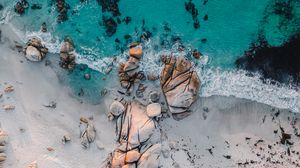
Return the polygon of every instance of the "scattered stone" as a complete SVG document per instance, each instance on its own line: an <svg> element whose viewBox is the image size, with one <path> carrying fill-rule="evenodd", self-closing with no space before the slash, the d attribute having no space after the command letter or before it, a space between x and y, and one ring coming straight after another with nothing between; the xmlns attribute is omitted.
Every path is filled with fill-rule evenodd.
<svg viewBox="0 0 300 168"><path fill-rule="evenodd" d="M15 106L13 105L2 105L3 109L6 111L10 111L15 109Z"/></svg>
<svg viewBox="0 0 300 168"><path fill-rule="evenodd" d="M70 136L66 135L64 135L62 139L62 143L65 144L70 141L71 141L71 140Z"/></svg>
<svg viewBox="0 0 300 168"><path fill-rule="evenodd" d="M11 85L9 85L5 87L4 91L5 93L9 93L13 91L14 91L14 87Z"/></svg>
<svg viewBox="0 0 300 168"><path fill-rule="evenodd" d="M231 156L229 155L223 155L223 157L227 159L231 159Z"/></svg>
<svg viewBox="0 0 300 168"><path fill-rule="evenodd" d="M43 106L49 108L56 108L56 102L52 101L51 100L48 104L44 104Z"/></svg>
<svg viewBox="0 0 300 168"><path fill-rule="evenodd" d="M88 123L88 119L84 117L80 117L80 121L87 124Z"/></svg>
<svg viewBox="0 0 300 168"><path fill-rule="evenodd" d="M25 49L25 56L28 60L33 61L35 62L40 61L45 58L45 57L48 52L48 48L47 48L43 45L42 44L41 40L36 37L32 37L27 43Z"/></svg>
<svg viewBox="0 0 300 168"><path fill-rule="evenodd" d="M153 104L149 104L147 107L147 110L146 110L148 117L152 118L155 117L160 116L161 114L161 105L158 103L151 103Z"/></svg>
<svg viewBox="0 0 300 168"><path fill-rule="evenodd" d="M36 160L35 162L32 162L29 166L28 164L27 168L38 168Z"/></svg>
<svg viewBox="0 0 300 168"><path fill-rule="evenodd" d="M203 111L207 113L209 112L209 111L208 107L203 107Z"/></svg>
<svg viewBox="0 0 300 168"><path fill-rule="evenodd" d="M51 152L52 151L54 151L54 148L50 147L47 147L46 149Z"/></svg>
<svg viewBox="0 0 300 168"><path fill-rule="evenodd" d="M202 44L203 43L206 43L208 41L206 40L208 39L205 38L201 39Z"/></svg>

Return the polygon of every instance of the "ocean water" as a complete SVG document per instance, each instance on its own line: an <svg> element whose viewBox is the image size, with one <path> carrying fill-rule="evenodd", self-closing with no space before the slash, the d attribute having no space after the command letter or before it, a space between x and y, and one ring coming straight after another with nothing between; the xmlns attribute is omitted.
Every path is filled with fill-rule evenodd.
<svg viewBox="0 0 300 168"><path fill-rule="evenodd" d="M300 112L300 96L299 89L287 84L273 84L267 81L263 82L258 74L250 75L245 71L236 69L234 63L249 48L251 43L258 39L259 34L263 34L271 45L281 45L293 34L299 32L300 2L296 0L291 1L292 10L275 4L288 1L283 0L208 0L204 6L204 0L192 0L198 11L198 19L200 23L200 28L194 29L192 15L185 10L185 3L190 0L120 0L118 4L121 15L115 18L122 20L127 16L131 18L131 22L118 24L116 33L110 37L105 32L102 17L112 15L107 12L102 13L102 8L96 0L87 0L83 2L79 0L65 0L70 6L68 13L68 20L62 23L57 23L57 13L54 0L28 0L30 5L37 3L43 7L39 10L27 9L24 15L20 16L14 12L14 6L17 0L0 0L0 4L4 6L0 13L0 23L9 25L25 43L32 36L39 36L52 53L58 53L62 41L65 36L70 36L76 45L77 63L88 65L91 69L80 70L76 69L74 73L70 74L57 71L64 74L63 80L71 86L76 94L84 88L90 100L96 103L100 96L100 92L110 83L103 79L109 78L104 72L107 66L111 64L113 57L117 57L120 61L126 58L127 43L138 40L143 32L149 31L152 35L144 47L145 53L142 62L144 70L149 71L154 69L161 70L162 66L159 60L159 55L164 52L176 52L176 44L173 39L180 39L181 43L189 50L197 49L206 56L200 61L191 59L200 77L202 84L200 96L222 95L239 97L253 100L282 108L288 108L296 112ZM82 77L85 72L92 72L92 80L86 82ZM39 28L44 21L47 25L48 33L42 33ZM121 43L115 43L116 38ZM206 14L209 19L204 20ZM291 15L291 19L285 19ZM286 14L285 10L291 12Z"/></svg>

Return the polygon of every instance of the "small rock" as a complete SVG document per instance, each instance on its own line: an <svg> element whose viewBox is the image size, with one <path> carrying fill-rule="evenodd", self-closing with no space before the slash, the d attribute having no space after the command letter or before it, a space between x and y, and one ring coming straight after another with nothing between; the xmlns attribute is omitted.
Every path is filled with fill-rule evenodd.
<svg viewBox="0 0 300 168"><path fill-rule="evenodd" d="M114 115L110 112L109 114L108 112L108 117L109 121L112 121L114 119Z"/></svg>
<svg viewBox="0 0 300 168"><path fill-rule="evenodd" d="M71 141L71 139L68 135L64 135L62 139L62 143L64 144L70 141Z"/></svg>
<svg viewBox="0 0 300 168"><path fill-rule="evenodd" d="M46 107L51 108L56 108L56 102L52 101L50 102L48 102L50 103L42 106Z"/></svg>
<svg viewBox="0 0 300 168"><path fill-rule="evenodd" d="M154 81L159 79L159 76L157 75L153 72L149 72L147 75L147 79L151 81Z"/></svg>
<svg viewBox="0 0 300 168"><path fill-rule="evenodd" d="M118 116L124 112L125 110L125 108L123 104L118 101L115 101L111 104L110 109L110 113L114 115L114 116Z"/></svg>
<svg viewBox="0 0 300 168"><path fill-rule="evenodd" d="M87 80L90 80L91 79L91 75L87 73L88 74L84 74L84 78Z"/></svg>
<svg viewBox="0 0 300 168"><path fill-rule="evenodd" d="M13 105L2 105L3 109L6 111L14 110L15 108L15 106Z"/></svg>
<svg viewBox="0 0 300 168"><path fill-rule="evenodd" d="M88 119L84 117L80 117L80 121L87 124L88 123Z"/></svg>
<svg viewBox="0 0 300 168"><path fill-rule="evenodd" d="M27 168L38 168L36 161L34 162L32 162L29 166L28 164Z"/></svg>
<svg viewBox="0 0 300 168"><path fill-rule="evenodd" d="M152 103L158 102L160 97L160 93L155 91L152 91L149 96L150 100L150 102L154 102Z"/></svg>
<svg viewBox="0 0 300 168"><path fill-rule="evenodd" d="M1 167L1 162L5 161L6 159L6 154L4 153L0 153L0 165Z"/></svg>
<svg viewBox="0 0 300 168"><path fill-rule="evenodd" d="M50 147L47 147L46 149L51 152L52 151L54 151L54 148Z"/></svg>
<svg viewBox="0 0 300 168"><path fill-rule="evenodd" d="M146 109L147 109L146 112L149 117L155 117L160 115L161 113L161 105L158 103L151 103L153 104L149 104Z"/></svg>
<svg viewBox="0 0 300 168"><path fill-rule="evenodd" d="M4 92L9 93L13 91L14 91L14 89L12 85L9 85L5 87Z"/></svg>

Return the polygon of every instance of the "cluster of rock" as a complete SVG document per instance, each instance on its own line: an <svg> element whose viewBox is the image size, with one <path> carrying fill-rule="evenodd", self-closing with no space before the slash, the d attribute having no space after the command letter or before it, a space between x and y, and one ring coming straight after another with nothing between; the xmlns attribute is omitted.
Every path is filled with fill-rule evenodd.
<svg viewBox="0 0 300 168"><path fill-rule="evenodd" d="M111 119L116 118L116 133L117 145L116 149L112 152L111 156L107 161L103 167L112 168L116 168L120 167L124 168L135 167L142 168L155 167L159 167L159 161L161 150L161 144L159 143L160 133L159 129L156 127L157 123L155 118L161 116L161 109L160 104L156 103L151 103L146 107L137 101L124 102L114 101L110 107L110 111Z"/></svg>
<svg viewBox="0 0 300 168"><path fill-rule="evenodd" d="M94 141L96 137L96 130L91 120L81 117L80 120L80 124L79 129L80 127L80 133L81 143L84 148L88 148L90 144L90 143L94 142ZM65 140L69 141L69 139L68 137L64 137Z"/></svg>
<svg viewBox="0 0 300 168"><path fill-rule="evenodd" d="M8 141L8 135L5 131L0 128L0 168L2 168L3 164L3 163L6 159L6 154L4 153L5 151L5 146Z"/></svg>
<svg viewBox="0 0 300 168"><path fill-rule="evenodd" d="M45 58L45 57L48 52L48 48L45 47L41 42L41 40L35 37L33 37L28 41L24 50L26 58L31 61L40 61Z"/></svg>
<svg viewBox="0 0 300 168"><path fill-rule="evenodd" d="M173 117L178 120L184 118L190 114L189 108L196 99L198 94L198 92L200 85L200 81L196 72L193 70L191 62L182 56L178 57L171 56L167 56L163 55L161 58L162 62L165 64L160 77L160 85L168 105L170 111Z"/></svg>
<svg viewBox="0 0 300 168"><path fill-rule="evenodd" d="M66 0L56 0L56 8L59 14L57 17L57 21L58 23L68 20L68 16L67 13L70 8L69 4L64 1Z"/></svg>
<svg viewBox="0 0 300 168"><path fill-rule="evenodd" d="M118 75L119 73L119 78L121 86L122 87L126 89L129 93L132 89L134 84L135 83L141 80L145 80L146 78L143 72L144 71L139 71L139 61L141 58L143 53L142 48L142 46L136 43L135 43L131 45L129 51L129 57L128 61L124 63L120 63L119 68Z"/></svg>
<svg viewBox="0 0 300 168"><path fill-rule="evenodd" d="M196 5L191 1L193 0L189 0L189 2L185 2L185 7L186 11L190 13L192 16L194 23L193 25L195 29L201 28L200 27L200 23L198 17L198 8L197 10Z"/></svg>
<svg viewBox="0 0 300 168"><path fill-rule="evenodd" d="M25 13L25 10L29 8L29 3L25 0L22 0L18 1L15 5L15 12L21 15Z"/></svg>
<svg viewBox="0 0 300 168"><path fill-rule="evenodd" d="M75 68L75 61L74 46L73 41L68 37L66 37L65 36L63 45L61 46L60 53L60 63L59 63L61 67L66 69L71 70Z"/></svg>

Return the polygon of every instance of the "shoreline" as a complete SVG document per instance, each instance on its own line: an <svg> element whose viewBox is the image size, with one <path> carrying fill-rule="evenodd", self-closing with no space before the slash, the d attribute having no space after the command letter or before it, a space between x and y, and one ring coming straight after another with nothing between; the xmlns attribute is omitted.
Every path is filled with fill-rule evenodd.
<svg viewBox="0 0 300 168"><path fill-rule="evenodd" d="M15 90L11 93L5 94L0 100L0 105L13 104L16 108L12 111L0 111L1 127L9 133L9 141L6 153L7 159L4 165L9 168L24 167L36 160L40 167L54 168L58 167L99 167L103 161L114 148L115 144L114 137L115 125L108 121L106 114L114 97L113 91L102 99L98 105L92 105L75 99L69 87L60 83L53 69L44 65L44 61L39 63L28 62L23 55L11 50L14 46L13 41L0 46L3 55L0 59L0 92L8 84L12 84ZM246 166L252 166L263 167L264 164L268 164L268 145L279 140L280 132L278 122L291 135L294 131L291 124L293 118L300 119L300 113L291 113L287 110L279 109L257 102L233 97L213 96L207 98L200 97L192 106L193 113L188 117L180 121L176 121L171 118L164 118L159 123L163 136L162 141L163 149L161 159L162 167L183 167L214 166L232 167L249 162ZM92 115L97 134L96 141L88 150L82 149L80 142L78 124L81 116L89 117ZM299 137L292 135L294 145L288 146L278 144L271 148L283 154L289 146L291 152L295 151L292 156L284 157L283 161L290 159L300 161L296 151L300 151ZM65 134L69 134L71 138L70 144L62 144L61 139ZM57 104L56 109L47 108L42 105L54 100ZM156 84L148 82L149 89L156 88ZM267 156L263 159L255 154L259 152ZM257 146L253 145L260 139L265 140ZM297 166L291 163L287 162L285 166ZM18 40L11 36L7 38L12 41ZM48 151L47 147L52 147L55 151ZM278 130L278 134L274 134L274 130ZM277 110L281 113L276 117ZM105 149L98 149L100 145ZM245 142L246 137L251 139ZM232 157L229 159L223 155ZM256 162L250 164L251 160ZM261 146L265 151L260 150ZM295 126L299 128L299 123ZM255 150L254 155L251 150ZM215 154L210 154L210 150ZM280 160L280 157L275 159Z"/></svg>

